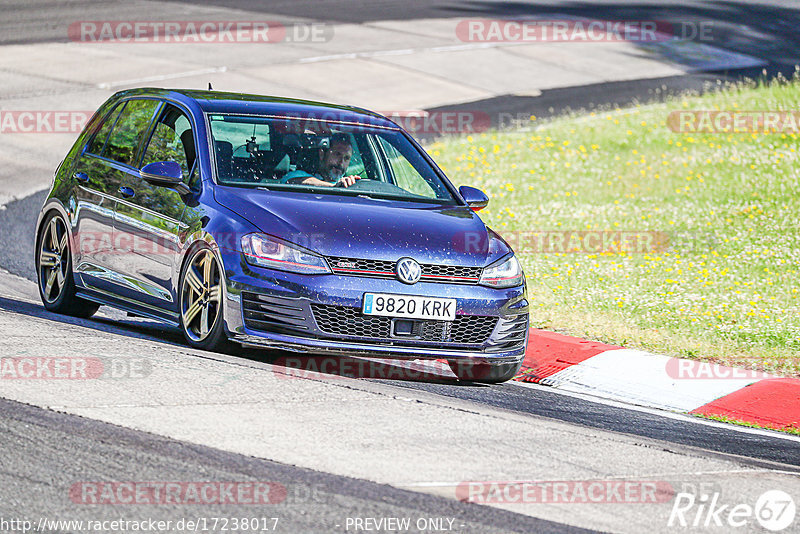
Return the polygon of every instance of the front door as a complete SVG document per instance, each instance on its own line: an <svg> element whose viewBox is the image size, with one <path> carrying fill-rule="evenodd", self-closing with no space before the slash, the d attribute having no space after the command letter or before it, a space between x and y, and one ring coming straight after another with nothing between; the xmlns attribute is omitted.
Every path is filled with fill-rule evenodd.
<svg viewBox="0 0 800 534"><path fill-rule="evenodd" d="M123 185L134 195L117 203L115 226L116 237L122 247L128 247L132 253L123 256L127 261L118 266L124 275L135 283L139 292L135 297L147 305L177 311L177 296L173 287L172 274L179 269L180 251L179 235L185 225L180 221L186 205L181 195L174 190L150 184L135 174L127 177ZM193 131L186 115L173 105L167 103L161 111L145 148L139 167L155 162L172 161L179 163L182 169L185 183L189 184L195 161L195 147Z"/></svg>

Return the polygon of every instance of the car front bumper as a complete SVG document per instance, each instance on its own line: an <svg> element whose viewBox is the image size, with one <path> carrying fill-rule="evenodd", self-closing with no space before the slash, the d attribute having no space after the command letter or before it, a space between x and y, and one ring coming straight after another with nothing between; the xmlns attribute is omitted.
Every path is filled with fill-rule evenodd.
<svg viewBox="0 0 800 534"><path fill-rule="evenodd" d="M524 356L528 330L528 304L525 287L497 289L474 285L422 282L409 286L394 279L369 278L331 274L319 275L302 275L253 267L246 263L239 252L221 250L226 280L224 317L229 338L244 345L313 354L408 359L439 359L479 361L489 363L519 362ZM449 323L424 321L425 336L396 335L393 319L362 315L360 311L364 292L410 295L458 299L456 322ZM335 310L327 315L328 321L321 320L320 309ZM337 321L338 310L344 312L341 321ZM348 320L354 328L348 330Z"/></svg>

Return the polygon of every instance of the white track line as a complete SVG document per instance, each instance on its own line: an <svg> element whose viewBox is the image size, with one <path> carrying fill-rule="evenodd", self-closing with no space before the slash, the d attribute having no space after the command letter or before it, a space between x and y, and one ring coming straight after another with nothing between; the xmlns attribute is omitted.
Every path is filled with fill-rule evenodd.
<svg viewBox="0 0 800 534"><path fill-rule="evenodd" d="M748 376L745 372L742 378L717 379L713 375L703 378L695 377L691 374L694 361L672 358L639 350L622 348L605 351L564 369L542 380L542 384L578 393L598 396L632 404L685 413L730 394L760 380L762 376ZM679 372L683 363L690 365L689 374L682 379ZM733 377L733 369L718 366L718 371L726 371Z"/></svg>
<svg viewBox="0 0 800 534"><path fill-rule="evenodd" d="M322 56L310 57L299 59L297 63L312 63L344 59L370 58L386 56L408 55L417 53L432 52L436 53L443 52L452 52L478 49L501 48L524 45L531 43L519 42L494 42L490 43L478 43L458 45L449 45L420 48L414 48L394 49L378 51L345 53Z"/></svg>

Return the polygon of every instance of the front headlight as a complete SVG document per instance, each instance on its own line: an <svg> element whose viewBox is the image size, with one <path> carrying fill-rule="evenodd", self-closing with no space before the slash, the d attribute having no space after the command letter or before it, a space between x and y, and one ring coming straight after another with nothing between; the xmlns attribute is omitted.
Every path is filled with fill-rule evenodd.
<svg viewBox="0 0 800 534"><path fill-rule="evenodd" d="M293 246L263 234L249 234L242 237L241 244L247 262L252 265L303 274L322 274L330 272L328 265L322 257L298 247Z"/></svg>
<svg viewBox="0 0 800 534"><path fill-rule="evenodd" d="M485 268L480 279L479 284L490 287L499 288L505 288L514 287L522 284L524 280L524 274L520 265L516 257L513 255L505 259L498 262Z"/></svg>

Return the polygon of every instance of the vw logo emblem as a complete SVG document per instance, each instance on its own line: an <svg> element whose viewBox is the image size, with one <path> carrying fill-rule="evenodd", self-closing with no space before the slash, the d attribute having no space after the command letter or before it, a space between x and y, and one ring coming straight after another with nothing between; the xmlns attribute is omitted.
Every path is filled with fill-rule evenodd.
<svg viewBox="0 0 800 534"><path fill-rule="evenodd" d="M421 267L418 262L411 258L405 257L407 258L401 258L397 263L396 270L398 278L401 282L408 284L414 284L420 280L422 273Z"/></svg>

